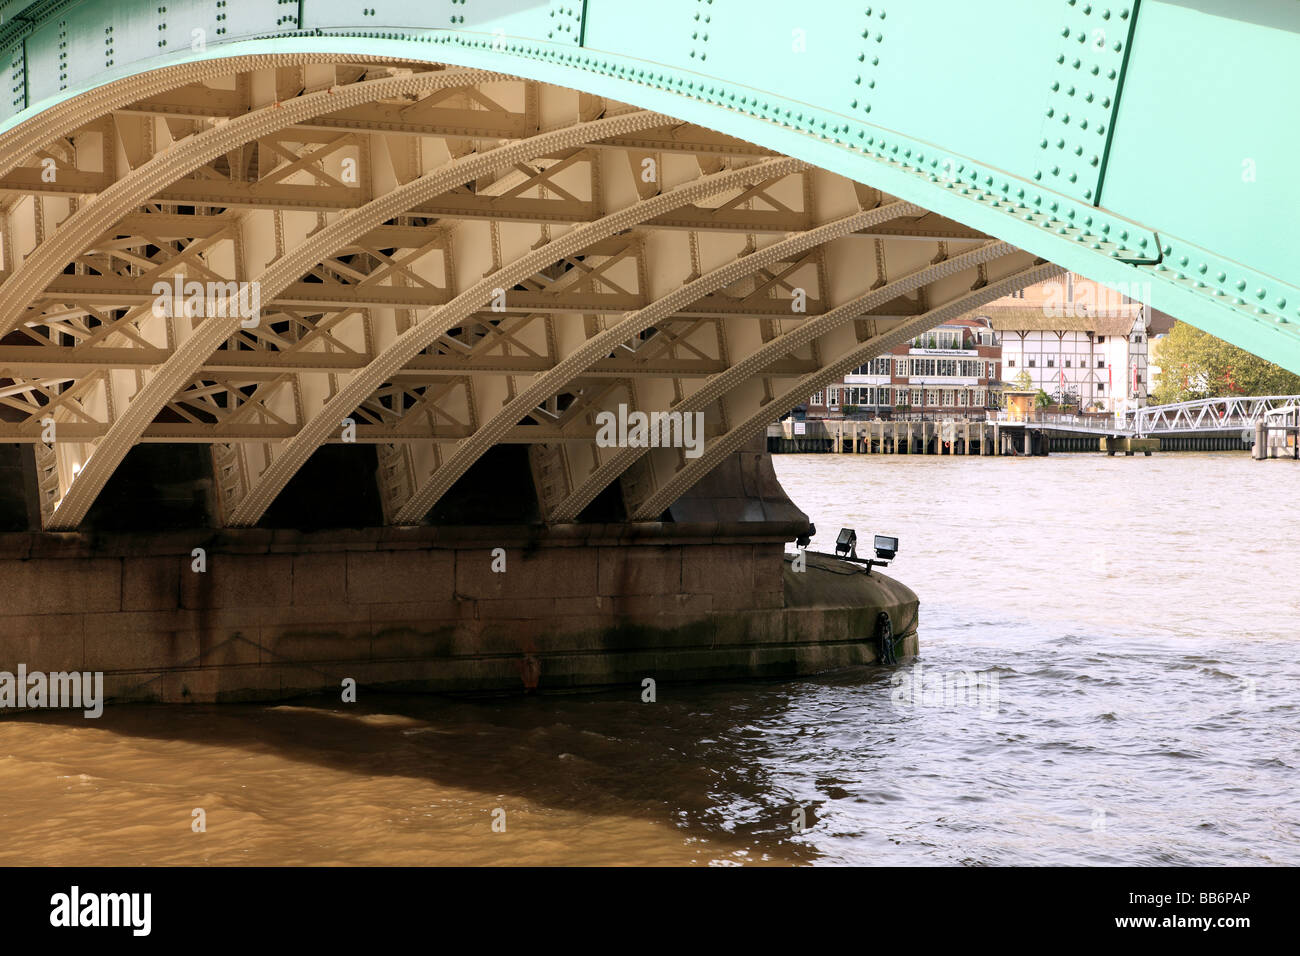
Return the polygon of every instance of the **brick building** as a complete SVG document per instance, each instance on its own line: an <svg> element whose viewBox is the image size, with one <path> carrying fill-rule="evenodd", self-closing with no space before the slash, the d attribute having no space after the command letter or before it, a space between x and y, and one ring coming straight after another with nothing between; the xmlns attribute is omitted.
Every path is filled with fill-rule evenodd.
<svg viewBox="0 0 1300 956"><path fill-rule="evenodd" d="M845 375L842 380L811 396L807 409L808 418L836 418L854 415L885 418L917 414L983 418L989 410L998 408L1001 388L1001 347L998 335L986 318L969 316L942 324Z"/></svg>

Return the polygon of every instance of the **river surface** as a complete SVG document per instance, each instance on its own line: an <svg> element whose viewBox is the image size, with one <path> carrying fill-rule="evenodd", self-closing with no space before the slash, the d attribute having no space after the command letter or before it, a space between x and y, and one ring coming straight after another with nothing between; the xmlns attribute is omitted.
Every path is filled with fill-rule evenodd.
<svg viewBox="0 0 1300 956"><path fill-rule="evenodd" d="M641 703L638 689L593 695L480 700L371 696L357 705L109 706L99 721L51 712L0 719L0 864L166 864L1291 864L1300 864L1300 465L1251 461L1246 453L1169 453L1148 458L1059 455L1038 459L787 455L774 458L783 484L821 529L813 547L830 550L839 527L899 535L901 551L890 571L921 595L921 658L896 670L864 669L799 682L660 686L656 704ZM195 809L202 809L207 831L194 833Z"/></svg>

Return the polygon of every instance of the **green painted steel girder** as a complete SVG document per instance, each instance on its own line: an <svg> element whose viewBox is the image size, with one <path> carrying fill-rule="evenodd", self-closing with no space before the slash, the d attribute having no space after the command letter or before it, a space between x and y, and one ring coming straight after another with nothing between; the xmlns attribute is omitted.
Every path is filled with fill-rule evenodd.
<svg viewBox="0 0 1300 956"><path fill-rule="evenodd" d="M227 0L0 0L0 71L8 71L9 93L0 99L0 134L68 98L134 74L181 63L256 53L322 53L359 58L412 58L490 69L611 97L761 144L915 202L1120 290L1300 373L1300 179L1295 173L1300 127L1285 115L1300 90L1300 5L1289 0L980 0L894 0L850 5L841 0L658 0L647 4L616 0Z"/></svg>

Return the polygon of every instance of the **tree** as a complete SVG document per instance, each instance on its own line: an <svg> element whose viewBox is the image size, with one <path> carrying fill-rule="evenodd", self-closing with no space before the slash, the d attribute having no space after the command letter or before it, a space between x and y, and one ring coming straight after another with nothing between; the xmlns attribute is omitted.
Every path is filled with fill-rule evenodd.
<svg viewBox="0 0 1300 956"><path fill-rule="evenodd" d="M1040 388L1035 396L1034 400L1035 406L1041 408L1049 406L1053 404L1053 398L1044 390Z"/></svg>
<svg viewBox="0 0 1300 956"><path fill-rule="evenodd" d="M1243 395L1269 395L1300 394L1300 377L1280 367L1183 322L1177 322L1161 343L1157 362L1161 369L1160 382L1151 397L1152 404L1167 404L1197 399Z"/></svg>
<svg viewBox="0 0 1300 956"><path fill-rule="evenodd" d="M1023 369L1019 374L1012 379L1011 384L1016 391L1028 391L1032 389L1032 377L1027 369Z"/></svg>

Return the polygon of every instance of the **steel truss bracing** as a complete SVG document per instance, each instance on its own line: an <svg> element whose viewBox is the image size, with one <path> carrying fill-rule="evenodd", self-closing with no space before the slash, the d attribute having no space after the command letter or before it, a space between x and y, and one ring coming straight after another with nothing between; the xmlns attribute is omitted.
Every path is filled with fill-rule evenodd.
<svg viewBox="0 0 1300 956"><path fill-rule="evenodd" d="M920 331L1059 270L1041 258L915 204L770 150L656 113L579 92L489 71L392 60L351 62L279 55L211 62L136 77L67 101L0 136L14 151L0 168L4 282L0 287L0 440L34 445L46 528L76 529L131 448L141 443L186 442L211 446L222 521L254 525L318 448L350 441L378 446L380 498L388 521L416 524L490 448L501 443L526 443L546 520L573 521L610 483L619 482L630 516L649 520L770 421L829 381ZM605 447L598 421L619 408L702 415L704 449Z"/></svg>
<svg viewBox="0 0 1300 956"><path fill-rule="evenodd" d="M1137 437L1175 432L1238 432L1251 428L1274 410L1286 408L1300 402L1300 395L1248 396L1212 398L1166 405L1148 406L1128 412L1126 425Z"/></svg>

